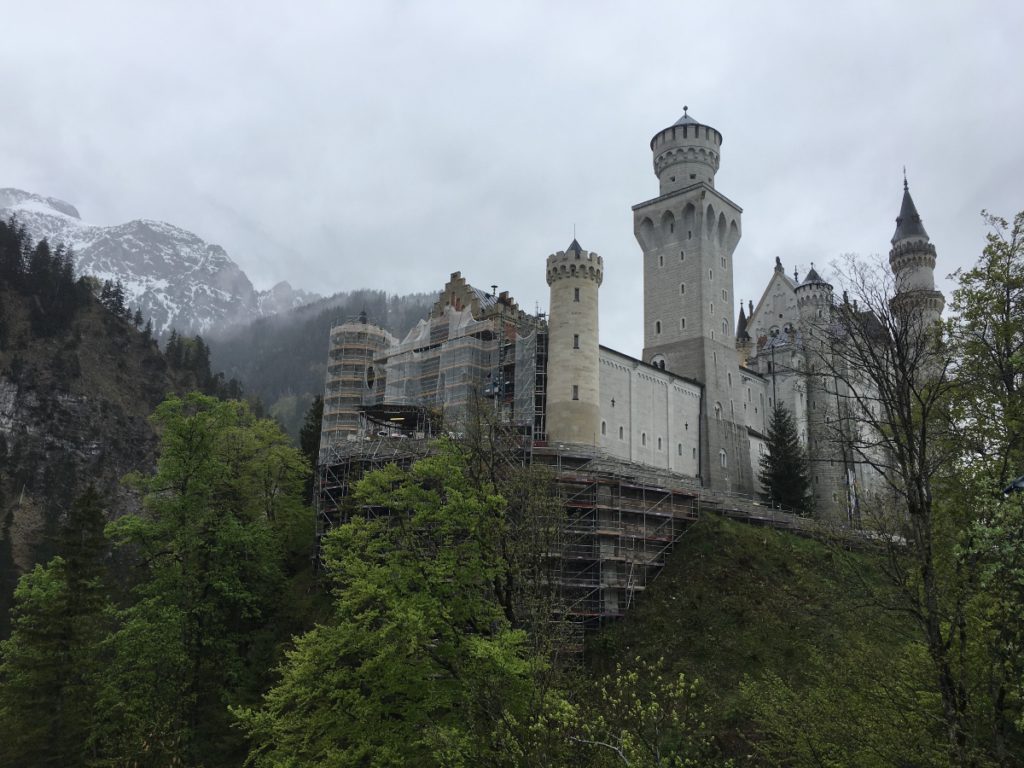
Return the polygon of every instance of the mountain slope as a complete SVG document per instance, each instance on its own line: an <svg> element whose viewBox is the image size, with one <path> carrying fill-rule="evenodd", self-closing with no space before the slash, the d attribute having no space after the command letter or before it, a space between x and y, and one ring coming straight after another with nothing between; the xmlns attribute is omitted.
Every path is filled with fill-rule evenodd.
<svg viewBox="0 0 1024 768"><path fill-rule="evenodd" d="M125 288L128 305L141 309L143 315L151 319L156 333L161 336L173 327L188 335L248 322L259 317L288 310L319 298L282 282L267 291L257 291L244 272L220 246L207 243L193 233L168 223L143 219L108 227L92 225L82 221L77 208L63 201L11 188L0 189L0 219L15 216L34 242L46 238L54 245L61 243L74 250L77 273L92 275L102 280L121 281Z"/></svg>

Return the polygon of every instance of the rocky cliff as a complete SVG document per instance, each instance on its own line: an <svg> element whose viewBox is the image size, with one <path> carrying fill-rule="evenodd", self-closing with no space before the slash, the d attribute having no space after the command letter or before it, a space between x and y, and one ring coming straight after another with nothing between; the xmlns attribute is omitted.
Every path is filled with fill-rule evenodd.
<svg viewBox="0 0 1024 768"><path fill-rule="evenodd" d="M5 636L11 592L19 575L52 554L55 537L71 501L91 482L107 495L111 517L133 508L137 501L119 485L126 472L151 468L155 461L156 439L147 417L168 392L182 389L188 382L176 381L157 346L123 319L114 316L94 300L78 310L67 329L48 336L34 335L29 317L33 298L0 287L0 305L6 332L0 342L0 637Z"/></svg>

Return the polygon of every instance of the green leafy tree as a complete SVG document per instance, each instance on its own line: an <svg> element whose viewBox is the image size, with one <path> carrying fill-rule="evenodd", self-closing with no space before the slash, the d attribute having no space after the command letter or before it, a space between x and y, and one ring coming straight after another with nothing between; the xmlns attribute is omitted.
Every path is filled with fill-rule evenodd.
<svg viewBox="0 0 1024 768"><path fill-rule="evenodd" d="M811 510L811 498L807 456L800 441L792 414L783 405L779 404L773 409L767 437L767 453L761 457L759 478L769 502L803 512Z"/></svg>
<svg viewBox="0 0 1024 768"><path fill-rule="evenodd" d="M107 643L111 660L99 705L105 716L97 725L96 742L110 764L222 764L233 761L243 747L230 727L227 705L253 700L266 681L266 669L272 662L274 641L265 634L274 624L284 581L284 560L297 532L308 530L308 511L301 505L301 488L305 470L301 457L274 423L253 418L244 404L193 394L164 401L151 417L161 436L161 452L155 476L130 480L143 494L147 515L122 517L109 526L110 537L136 559L141 578L133 591L134 601L119 614L120 627Z"/></svg>
<svg viewBox="0 0 1024 768"><path fill-rule="evenodd" d="M59 555L22 577L16 590L12 636L0 645L0 765L85 765L92 754L89 742L101 671L101 641L108 629L105 579L107 546L103 534L105 519L101 497L91 487L74 502L60 538Z"/></svg>
<svg viewBox="0 0 1024 768"><path fill-rule="evenodd" d="M499 765L504 755L498 733L529 732L529 703L536 694L534 676L543 663L528 653L524 631L513 629L493 589L504 567L497 543L505 525L505 502L489 485L478 486L467 479L465 458L457 448L444 442L438 453L403 470L393 465L367 475L357 486L354 500L367 514L335 529L325 541L325 562L334 584L334 611L330 620L299 638L280 671L281 679L258 708L239 709L236 713L254 745L250 760L257 766L302 766Z"/></svg>
<svg viewBox="0 0 1024 768"><path fill-rule="evenodd" d="M956 409L954 421L966 460L973 469L983 466L992 483L1000 488L1024 472L1024 214L1019 212L1011 225L1005 219L982 213L991 230L981 257L972 269L955 273L958 284L952 295L950 308L955 317L948 323L949 340L956 357Z"/></svg>
<svg viewBox="0 0 1024 768"><path fill-rule="evenodd" d="M969 625L971 646L982 649L977 698L988 703L986 709L975 703L980 730L991 734L990 752L1001 765L1011 765L1024 754L1024 620L1020 607L1024 598L1024 510L1019 493L1004 499L1000 491L1024 472L1024 210L1011 222L982 212L990 230L984 250L974 268L955 273L958 282L950 303L954 317L947 323L949 344L955 355L955 384L951 414L952 438L960 456L938 494L942 509L955 526L956 548L949 570L970 594L971 620Z"/></svg>
<svg viewBox="0 0 1024 768"><path fill-rule="evenodd" d="M706 726L709 712L697 681L688 681L684 675L666 675L663 660L650 664L637 657L629 668L617 663L615 672L596 680L589 695L578 706L562 709L566 714L562 723L567 739L584 757L583 764L597 768L619 766L634 768L704 768L732 765L722 758Z"/></svg>
<svg viewBox="0 0 1024 768"><path fill-rule="evenodd" d="M839 766L846 768L888 768L892 766L915 766L919 768L945 768L950 765L941 724L941 710L933 693L926 648L918 641L889 643L883 647L860 639L845 643L839 653L814 650L803 662L803 682L786 681L776 672L763 673L756 681L748 679L741 688L756 722L757 737L750 742L755 753L769 765L782 765L800 768Z"/></svg>

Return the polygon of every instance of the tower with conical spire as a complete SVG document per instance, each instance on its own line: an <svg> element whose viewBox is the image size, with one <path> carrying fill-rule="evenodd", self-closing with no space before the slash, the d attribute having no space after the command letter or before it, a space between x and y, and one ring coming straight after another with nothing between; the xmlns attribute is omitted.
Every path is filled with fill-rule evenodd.
<svg viewBox="0 0 1024 768"><path fill-rule="evenodd" d="M930 240L910 193L907 179L904 175L904 190L900 212L896 220L896 229L891 241L892 247L889 254L889 263L895 277L895 295L891 306L898 317L907 317L911 314L927 324L939 321L945 303L943 294L935 289L934 271L936 262L936 250Z"/></svg>
<svg viewBox="0 0 1024 768"><path fill-rule="evenodd" d="M750 444L739 398L740 379L734 332L732 257L740 238L741 208L715 189L715 175L719 167L722 133L690 116L687 107L676 122L655 134L650 143L655 173L659 181L659 196L634 206L634 232L643 252L644 298L644 342L643 361L701 382L704 388L701 417L700 473L703 484L716 489L749 492L753 491L753 476L749 458Z"/></svg>

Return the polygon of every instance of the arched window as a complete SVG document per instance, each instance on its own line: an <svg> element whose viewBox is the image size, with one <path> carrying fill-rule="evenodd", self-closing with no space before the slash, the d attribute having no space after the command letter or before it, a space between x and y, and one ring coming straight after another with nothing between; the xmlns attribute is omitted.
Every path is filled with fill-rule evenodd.
<svg viewBox="0 0 1024 768"><path fill-rule="evenodd" d="M686 326L686 322L685 318L681 318L680 321L680 328L681 330L685 330Z"/></svg>
<svg viewBox="0 0 1024 768"><path fill-rule="evenodd" d="M646 433L642 432L641 438L641 442L642 446L646 446Z"/></svg>
<svg viewBox="0 0 1024 768"><path fill-rule="evenodd" d="M656 320L655 325L655 333L660 335L661 331L661 322Z"/></svg>
<svg viewBox="0 0 1024 768"><path fill-rule="evenodd" d="M606 422L602 420L601 427L601 433L602 435L606 435Z"/></svg>
<svg viewBox="0 0 1024 768"><path fill-rule="evenodd" d="M679 456L682 456L682 447L683 449L682 443L678 443L677 448L677 452Z"/></svg>
<svg viewBox="0 0 1024 768"><path fill-rule="evenodd" d="M722 468L727 468L727 454L725 450L721 449L719 453L720 460L720 464Z"/></svg>
<svg viewBox="0 0 1024 768"><path fill-rule="evenodd" d="M680 293L681 295L685 295L685 283L681 283L680 286Z"/></svg>
<svg viewBox="0 0 1024 768"><path fill-rule="evenodd" d="M657 444L659 452L660 451L662 450L662 438L658 436Z"/></svg>
<svg viewBox="0 0 1024 768"><path fill-rule="evenodd" d="M716 402L714 406L714 414L717 421L721 419L722 406L720 402Z"/></svg>
<svg viewBox="0 0 1024 768"><path fill-rule="evenodd" d="M618 435L620 440L624 439L624 429L621 425L618 431Z"/></svg>

